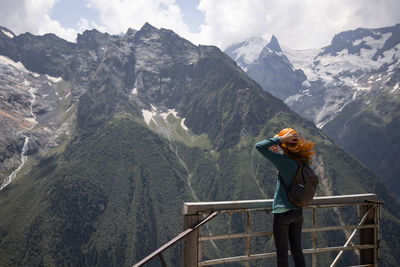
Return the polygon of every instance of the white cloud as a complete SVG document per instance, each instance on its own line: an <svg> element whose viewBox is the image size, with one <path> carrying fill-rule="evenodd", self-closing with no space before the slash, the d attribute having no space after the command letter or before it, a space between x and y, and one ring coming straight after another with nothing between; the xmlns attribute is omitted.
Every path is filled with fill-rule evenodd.
<svg viewBox="0 0 400 267"><path fill-rule="evenodd" d="M129 0L89 0L89 4L88 7L96 9L99 13L100 20L107 32L114 34L125 32L129 28L140 29L146 21L154 26L160 28L165 28L174 30L177 33L183 36L188 36L189 28L183 21L183 15L179 7L175 2L175 0L155 0L151 1L145 0L137 0L133 1Z"/></svg>
<svg viewBox="0 0 400 267"><path fill-rule="evenodd" d="M81 18L74 29L65 27L49 15L56 2L69 0L20 0L16 1L0 0L0 25L9 28L17 34L28 31L34 34L41 34L52 32L70 41L75 40L77 33L90 28L95 28L103 32L114 34L125 32L129 28L140 29L144 23L148 22L156 27L169 29L197 44L203 44L216 45L223 49L230 44L255 36L269 39L273 33L280 42L292 48L320 48L329 44L335 34L360 27L369 28L375 28L393 25L399 23L400 1L396 0L339 0L333 1L323 0L200 0L198 8L204 15L204 22L197 33L190 32L190 28L184 21L182 11L175 0L83 0L86 5L99 19L97 24L89 18Z"/></svg>
<svg viewBox="0 0 400 267"><path fill-rule="evenodd" d="M346 0L326 1L302 0L288 0L284 1L272 0L201 0L198 8L205 14L205 20L200 33L192 36L192 38L202 43L215 44L222 48L232 43L241 41L246 38L254 36L261 36L268 39L272 34L276 35L279 41L293 48L320 48L329 44L335 34L360 27L371 28L389 26L399 23L400 4L399 0L384 0L380 1L370 0L356 0L350 1Z"/></svg>
<svg viewBox="0 0 400 267"><path fill-rule="evenodd" d="M2 0L0 3L0 25L8 28L17 34L28 32L35 34L43 34L51 32L56 34L60 37L73 42L76 38L77 30L70 28L65 28L57 21L50 18L49 14L56 1L57 0L30 0L10 1Z"/></svg>

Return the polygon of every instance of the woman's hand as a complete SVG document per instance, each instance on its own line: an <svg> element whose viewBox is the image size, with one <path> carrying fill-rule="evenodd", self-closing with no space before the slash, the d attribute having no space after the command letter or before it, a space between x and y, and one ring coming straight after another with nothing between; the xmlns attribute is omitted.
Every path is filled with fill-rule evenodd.
<svg viewBox="0 0 400 267"><path fill-rule="evenodd" d="M275 153L279 153L279 150L278 145L274 145L268 148L268 149L273 152Z"/></svg>
<svg viewBox="0 0 400 267"><path fill-rule="evenodd" d="M298 142L298 134L295 132L288 132L290 133L286 133L284 136L280 136L280 138L279 136L281 143L285 143L285 142L290 144L294 144Z"/></svg>

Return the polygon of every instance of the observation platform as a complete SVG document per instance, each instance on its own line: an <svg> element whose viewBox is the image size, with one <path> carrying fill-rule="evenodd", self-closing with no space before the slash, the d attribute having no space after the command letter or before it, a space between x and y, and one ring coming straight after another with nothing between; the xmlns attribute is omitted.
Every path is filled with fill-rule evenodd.
<svg viewBox="0 0 400 267"><path fill-rule="evenodd" d="M251 231L256 226L252 224L252 218L261 212L269 214L272 210L273 199L263 199L259 200L228 201L210 202L188 202L183 204L183 232L133 266L135 267L144 266L158 256L161 266L167 266L162 254L167 249L182 240L182 266L187 267L219 265L225 263L244 262L245 266L250 266L252 261L275 258L277 252L253 252L252 239L263 237L270 239L274 232L267 230L272 229L272 225L262 231ZM330 265L330 267L337 266L345 251L354 251L359 260L359 265L353 266L378 266L379 256L379 226L381 219L381 208L382 202L378 201L375 194L350 195L315 197L310 205L304 208L304 218L310 222L308 226L305 222L302 232L311 235L311 246L303 249L304 256L311 255L311 263L313 267L319 266L317 256L322 253L338 253ZM244 249L243 255L214 258L203 257L203 246L208 242L214 242L218 240L231 240L236 239ZM238 214L242 214L245 222L244 232L234 233L213 234L207 229L207 224L218 216ZM333 214L340 216L340 209L346 209L352 208L357 210L353 214L357 222L350 225L345 225L340 220L340 225L328 226L318 226L318 210L325 209L332 209ZM341 246L331 246L317 247L317 233L340 230L345 237ZM243 220L237 220L238 224Z"/></svg>

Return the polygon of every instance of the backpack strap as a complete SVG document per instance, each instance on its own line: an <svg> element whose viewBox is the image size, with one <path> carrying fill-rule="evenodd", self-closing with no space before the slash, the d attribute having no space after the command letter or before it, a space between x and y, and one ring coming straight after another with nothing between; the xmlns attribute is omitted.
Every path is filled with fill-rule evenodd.
<svg viewBox="0 0 400 267"><path fill-rule="evenodd" d="M280 181L280 182L283 186L287 192L289 192L289 188L288 187L281 176L279 171L277 171L278 177L278 178Z"/></svg>
<svg viewBox="0 0 400 267"><path fill-rule="evenodd" d="M300 162L296 161L298 163L298 167L296 175L290 186L296 182L298 180L300 173L302 165ZM289 194L290 190L289 192L290 189L286 184L281 176L279 171L277 171L278 177L278 178L285 189Z"/></svg>
<svg viewBox="0 0 400 267"><path fill-rule="evenodd" d="M290 193L290 188L286 185L278 170L278 178L285 189L287 193L287 196L290 202L296 206L301 207L306 206L294 198L293 197ZM291 185L292 186L298 179L301 169L301 165L299 165L296 176L293 181Z"/></svg>

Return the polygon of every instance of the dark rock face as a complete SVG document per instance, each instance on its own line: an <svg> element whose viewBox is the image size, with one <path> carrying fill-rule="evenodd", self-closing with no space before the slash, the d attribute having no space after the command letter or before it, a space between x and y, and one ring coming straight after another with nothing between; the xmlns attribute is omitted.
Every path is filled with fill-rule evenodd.
<svg viewBox="0 0 400 267"><path fill-rule="evenodd" d="M279 99L284 100L300 91L302 87L302 83L307 79L302 70L296 70L283 53L275 36L273 36L270 42L262 51L258 59L248 67L247 74L262 86L264 90L270 93Z"/></svg>
<svg viewBox="0 0 400 267"><path fill-rule="evenodd" d="M68 62L68 57L74 53L75 47L76 45L68 42L60 38L53 34L47 34L43 36L35 36L29 33L25 33L13 38L15 46L18 51L19 56L18 61L22 61L26 68L34 72L41 74L48 74L55 77L61 76Z"/></svg>
<svg viewBox="0 0 400 267"><path fill-rule="evenodd" d="M266 47L273 51L278 52L278 53L282 52L282 51L277 38L273 35L271 38L270 42Z"/></svg>
<svg viewBox="0 0 400 267"><path fill-rule="evenodd" d="M13 41L13 37L15 37L15 34L9 30L5 28L0 26L0 54L2 55L6 55L10 58L15 61L19 61L19 56L17 50Z"/></svg>

